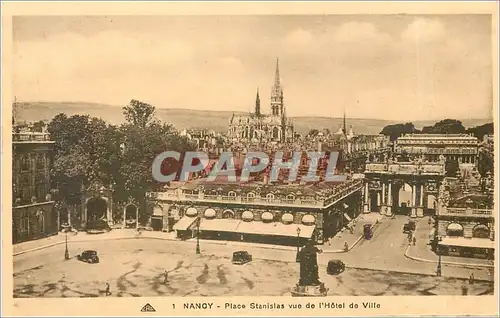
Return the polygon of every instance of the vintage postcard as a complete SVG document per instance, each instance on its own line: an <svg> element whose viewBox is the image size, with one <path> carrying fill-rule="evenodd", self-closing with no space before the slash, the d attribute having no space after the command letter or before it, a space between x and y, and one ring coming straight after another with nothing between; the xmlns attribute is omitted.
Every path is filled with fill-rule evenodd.
<svg viewBox="0 0 500 318"><path fill-rule="evenodd" d="M331 2L205 3L2 3L2 291L4 316L313 316L498 315L497 133L498 121L498 3L487 3L335 3Z"/></svg>

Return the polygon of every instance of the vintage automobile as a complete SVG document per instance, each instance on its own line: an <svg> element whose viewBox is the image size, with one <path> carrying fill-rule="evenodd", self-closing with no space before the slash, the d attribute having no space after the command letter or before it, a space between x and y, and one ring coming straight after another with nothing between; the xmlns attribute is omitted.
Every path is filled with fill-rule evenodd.
<svg viewBox="0 0 500 318"><path fill-rule="evenodd" d="M91 250L86 250L79 255L78 254L77 259L83 262L90 263L90 264L99 263L99 258L97 255L97 251Z"/></svg>
<svg viewBox="0 0 500 318"><path fill-rule="evenodd" d="M407 233L411 231L415 231L416 225L415 221L410 220L404 224L403 227L403 233Z"/></svg>
<svg viewBox="0 0 500 318"><path fill-rule="evenodd" d="M364 224L363 227L363 235L366 240L370 240L372 238L373 234L372 229L372 225L370 224Z"/></svg>
<svg viewBox="0 0 500 318"><path fill-rule="evenodd" d="M251 255L246 251L238 251L233 253L232 263L234 264L241 265L249 262L252 261L252 255Z"/></svg>
<svg viewBox="0 0 500 318"><path fill-rule="evenodd" d="M345 271L345 264L340 260L330 260L328 263L327 270L327 274L332 275L337 275Z"/></svg>

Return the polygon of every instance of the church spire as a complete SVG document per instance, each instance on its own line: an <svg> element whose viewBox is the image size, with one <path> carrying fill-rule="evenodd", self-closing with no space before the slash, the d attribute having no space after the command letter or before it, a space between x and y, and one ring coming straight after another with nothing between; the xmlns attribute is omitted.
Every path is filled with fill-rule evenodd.
<svg viewBox="0 0 500 318"><path fill-rule="evenodd" d="M343 133L346 134L347 134L346 123L346 114L344 109L343 122Z"/></svg>
<svg viewBox="0 0 500 318"><path fill-rule="evenodd" d="M260 104L259 87L257 87L256 99L255 106L255 114L256 116L260 116L261 115Z"/></svg>
<svg viewBox="0 0 500 318"><path fill-rule="evenodd" d="M281 86L280 85L280 80L279 63L279 58L277 58L276 61L275 79L274 85L277 87Z"/></svg>
<svg viewBox="0 0 500 318"><path fill-rule="evenodd" d="M271 112L273 116L279 116L282 114L283 110L283 93L280 81L279 63L279 59L277 57L276 64L275 79L271 94Z"/></svg>

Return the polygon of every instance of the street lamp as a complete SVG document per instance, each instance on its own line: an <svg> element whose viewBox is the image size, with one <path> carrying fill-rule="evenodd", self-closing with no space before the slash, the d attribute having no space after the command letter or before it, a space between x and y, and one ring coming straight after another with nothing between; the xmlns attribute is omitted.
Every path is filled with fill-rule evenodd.
<svg viewBox="0 0 500 318"><path fill-rule="evenodd" d="M438 262L436 272L436 276L441 276L442 267L441 264L441 252L439 248L439 242L443 241L442 240L442 237L438 237L438 245L436 250L438 254Z"/></svg>
<svg viewBox="0 0 500 318"><path fill-rule="evenodd" d="M68 228L66 228L65 231L65 260L69 260L70 256L69 258L68 243Z"/></svg>
<svg viewBox="0 0 500 318"><path fill-rule="evenodd" d="M199 218L198 217L197 226L197 233L196 250L196 254L201 254L200 249L199 241L200 233L200 223L201 219Z"/></svg>
<svg viewBox="0 0 500 318"><path fill-rule="evenodd" d="M300 262L300 250L299 252L300 244L300 234L301 230L298 226L296 231L297 233L297 249L296 258L296 262Z"/></svg>

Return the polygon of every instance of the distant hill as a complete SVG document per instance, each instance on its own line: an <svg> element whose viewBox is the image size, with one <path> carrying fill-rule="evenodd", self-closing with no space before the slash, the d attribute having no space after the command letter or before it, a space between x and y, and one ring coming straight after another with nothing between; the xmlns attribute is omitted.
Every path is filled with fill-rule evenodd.
<svg viewBox="0 0 500 318"><path fill-rule="evenodd" d="M87 114L95 117L99 117L112 124L121 124L124 120L121 107L112 105L95 103L77 102L23 102L18 104L17 115L19 121L28 121L50 120L59 113L64 113L70 116L79 114L82 115ZM228 123L233 113L238 114L243 114L242 112L222 111L207 111L176 109L156 109L156 117L161 120L173 124L176 128L181 130L187 128L202 128L211 129L218 132L227 132ZM327 128L334 132L338 130L342 123L342 118L312 117L292 117L295 126L295 130L300 133L306 133L313 128L318 129ZM398 121L371 119L355 119L347 118L346 122L348 127L352 125L355 133L360 134L378 134L386 125L398 123L402 123L404 121ZM466 128L481 125L493 121L492 119L460 119ZM432 125L437 121L431 120L426 121L412 121L416 128L420 129L424 126L428 126Z"/></svg>

